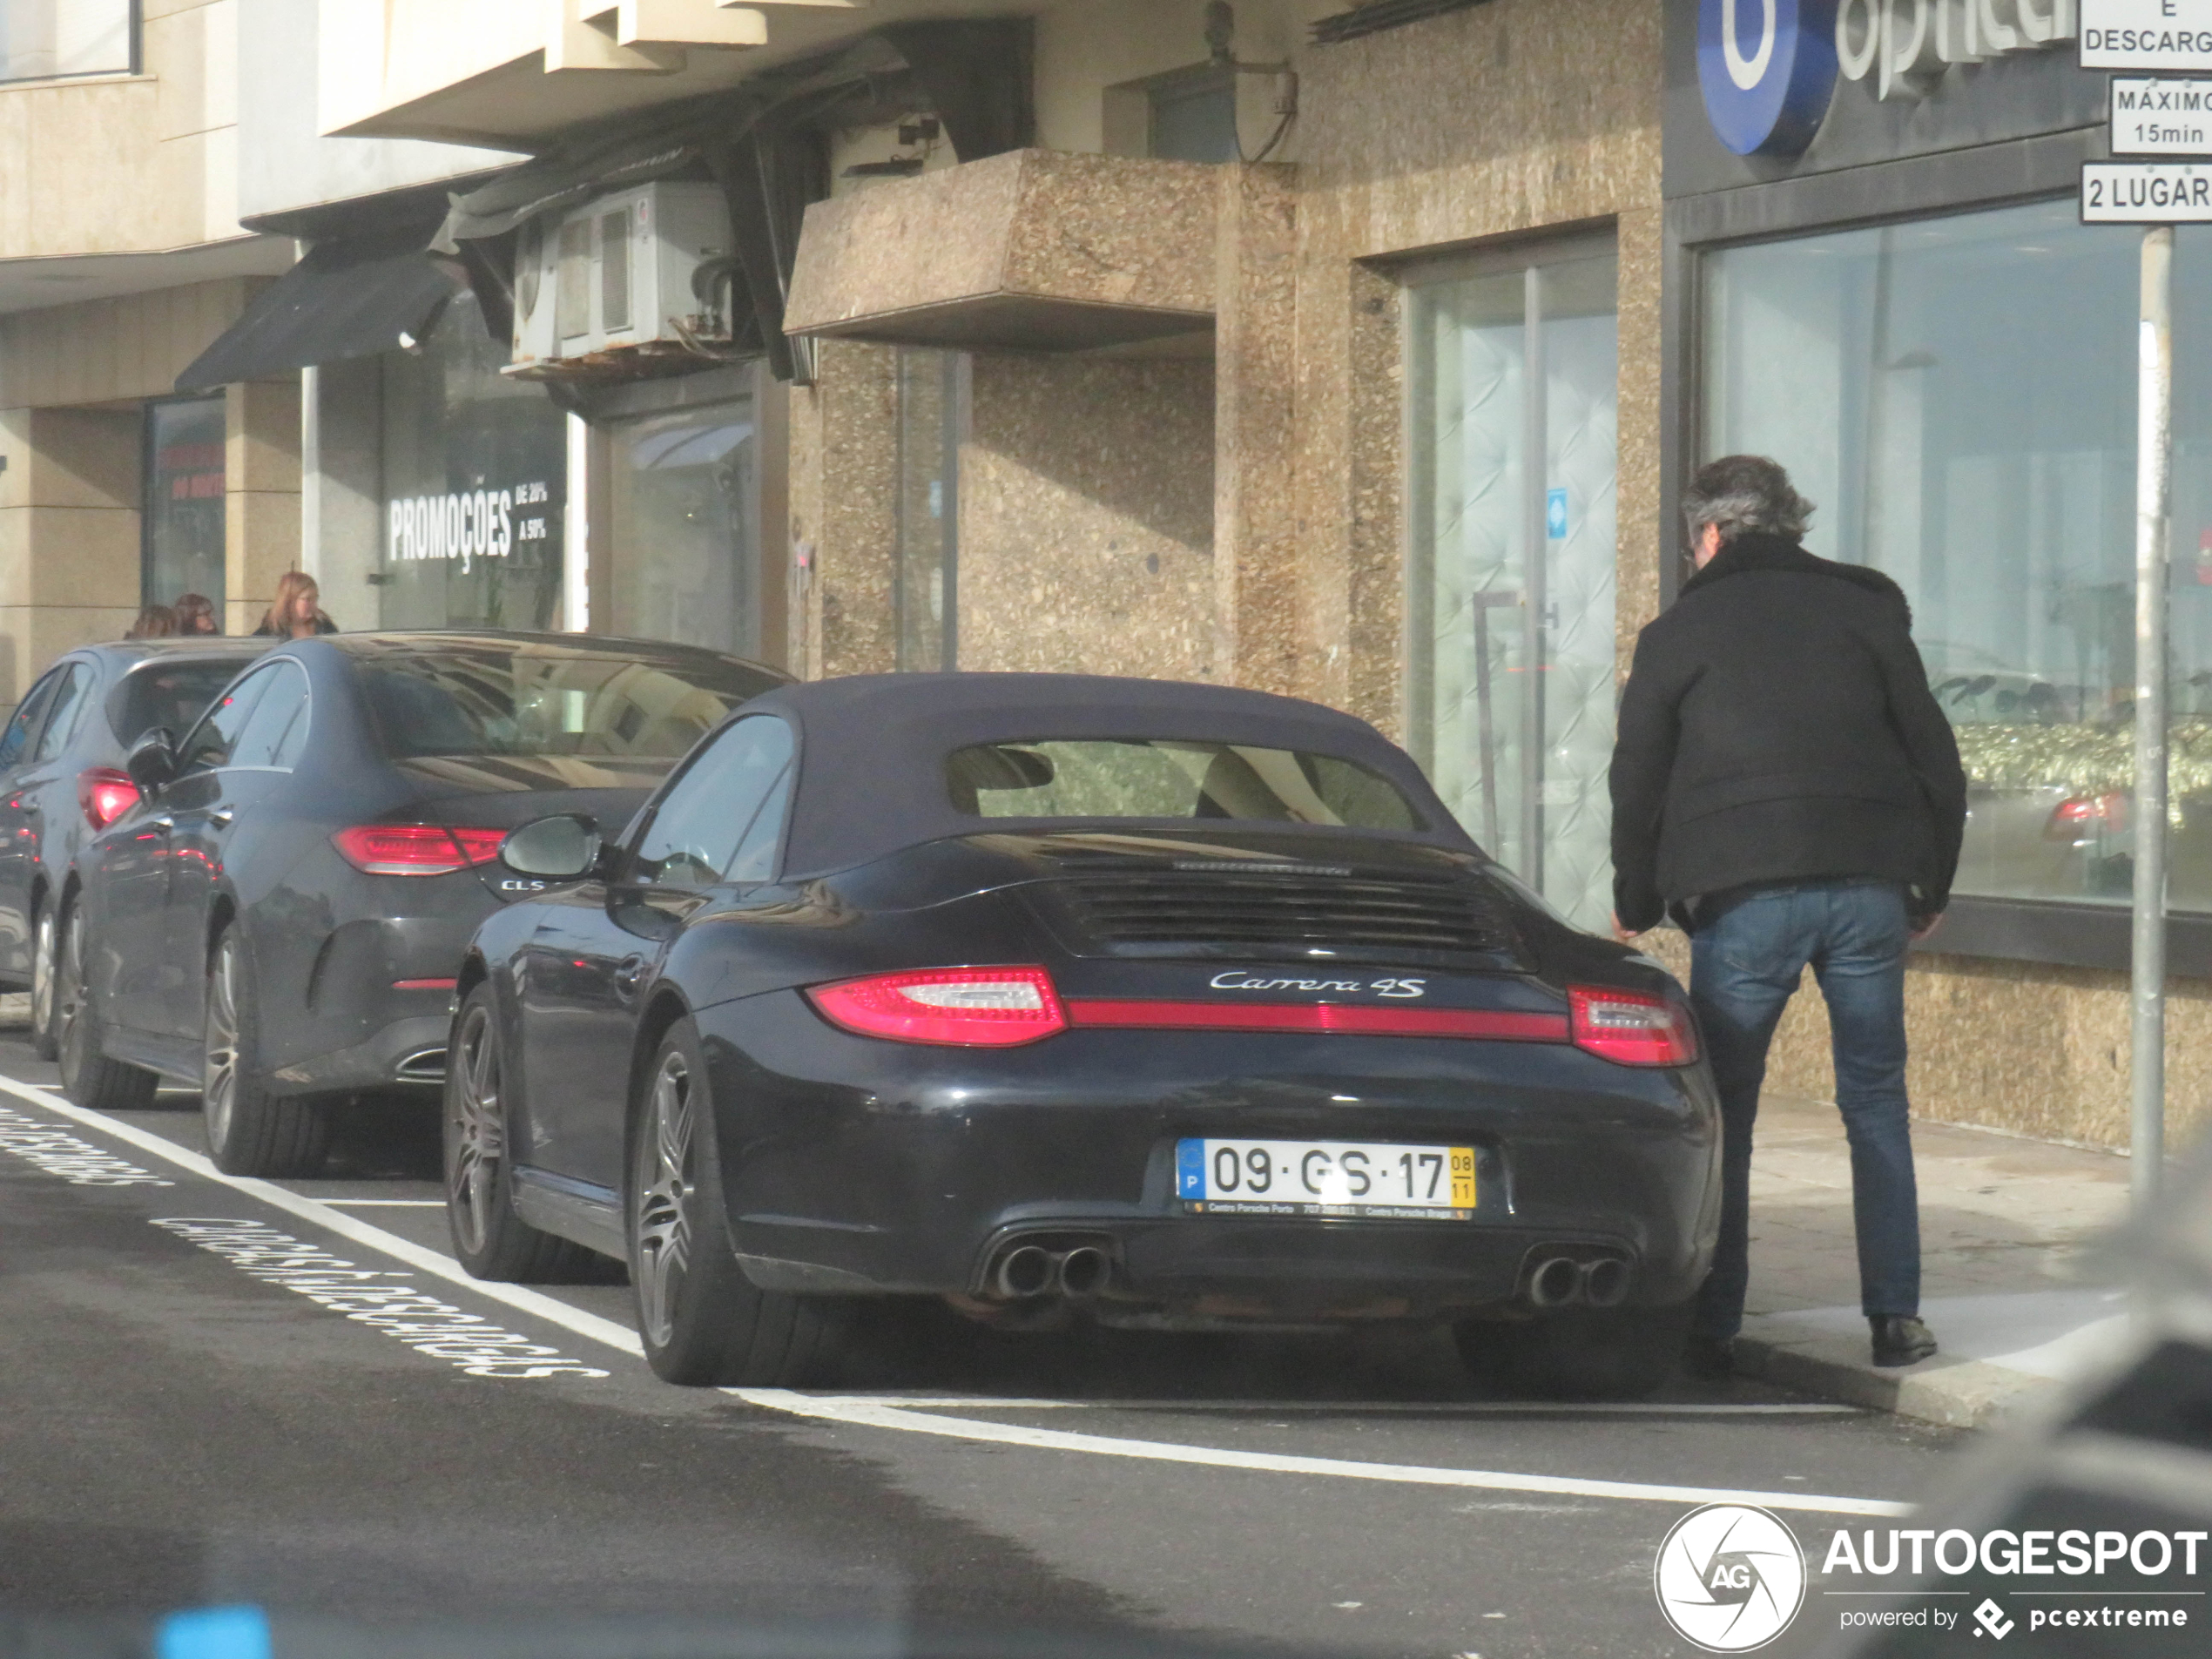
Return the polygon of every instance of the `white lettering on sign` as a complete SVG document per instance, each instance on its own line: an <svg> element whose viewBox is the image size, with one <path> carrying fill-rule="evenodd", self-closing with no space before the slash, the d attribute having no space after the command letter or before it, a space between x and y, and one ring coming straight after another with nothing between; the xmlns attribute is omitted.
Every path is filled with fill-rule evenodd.
<svg viewBox="0 0 2212 1659"><path fill-rule="evenodd" d="M2172 223L2212 223L2212 165L2166 162L2104 162L2083 164L2080 188L2080 217L2085 223L2147 224Z"/></svg>
<svg viewBox="0 0 2212 1659"><path fill-rule="evenodd" d="M516 519L516 509L549 502L549 485L539 480L498 490L485 489L395 499L388 505L387 563L457 560L467 575L476 559L507 557L516 543L550 540L550 519L545 515Z"/></svg>
<svg viewBox="0 0 2212 1659"><path fill-rule="evenodd" d="M231 1263L253 1278L282 1286L327 1309L399 1339L419 1352L476 1377L522 1379L568 1376L602 1379L610 1372L569 1358L557 1347L543 1345L426 1293L408 1272L361 1266L256 1221L226 1218L163 1217L151 1223Z"/></svg>
<svg viewBox="0 0 2212 1659"><path fill-rule="evenodd" d="M1873 77L1877 96L1883 99L1925 98L1952 65L1977 64L2008 53L2040 51L2075 36L2079 29L2074 0L1839 0L1835 21L1838 66L1844 78L1858 82Z"/></svg>
<svg viewBox="0 0 2212 1659"><path fill-rule="evenodd" d="M2114 77L2110 82L2111 149L2117 154L2202 155L2212 150L2212 80Z"/></svg>
<svg viewBox="0 0 2212 1659"><path fill-rule="evenodd" d="M2161 71L2212 71L2212 0L2081 0L2080 62L2082 68Z"/></svg>

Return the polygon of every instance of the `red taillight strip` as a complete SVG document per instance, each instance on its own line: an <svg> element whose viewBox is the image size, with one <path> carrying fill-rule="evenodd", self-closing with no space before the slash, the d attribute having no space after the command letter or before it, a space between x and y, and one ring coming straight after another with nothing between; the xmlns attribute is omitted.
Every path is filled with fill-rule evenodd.
<svg viewBox="0 0 2212 1659"><path fill-rule="evenodd" d="M453 990L457 988L457 978L422 978L405 979L393 981L392 988L404 990Z"/></svg>
<svg viewBox="0 0 2212 1659"><path fill-rule="evenodd" d="M1231 1003L1156 1000L1064 999L1064 1006L1070 1026L1129 1028L1232 1030L1415 1036L1564 1043L1569 1039L1569 1022L1564 1015L1506 1011L1402 1008L1346 1004Z"/></svg>

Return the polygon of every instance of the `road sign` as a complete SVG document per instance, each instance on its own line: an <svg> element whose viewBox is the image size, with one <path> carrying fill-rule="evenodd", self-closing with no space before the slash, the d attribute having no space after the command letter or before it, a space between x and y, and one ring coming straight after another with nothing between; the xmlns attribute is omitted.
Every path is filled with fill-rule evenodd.
<svg viewBox="0 0 2212 1659"><path fill-rule="evenodd" d="M2212 162L2134 161L2084 163L2080 179L2080 213L2083 223L2140 224L2212 223Z"/></svg>
<svg viewBox="0 0 2212 1659"><path fill-rule="evenodd" d="M2212 71L2212 0L2080 0L2080 63L2083 69L2173 72Z"/></svg>
<svg viewBox="0 0 2212 1659"><path fill-rule="evenodd" d="M2212 156L2212 78L2156 78L2114 76L2109 82L2110 148L2114 155Z"/></svg>

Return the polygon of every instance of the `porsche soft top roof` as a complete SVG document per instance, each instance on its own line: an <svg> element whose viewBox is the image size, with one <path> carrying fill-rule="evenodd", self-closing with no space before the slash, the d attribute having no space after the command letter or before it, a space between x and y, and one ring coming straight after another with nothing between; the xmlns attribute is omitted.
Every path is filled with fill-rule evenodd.
<svg viewBox="0 0 2212 1659"><path fill-rule="evenodd" d="M799 732L799 777L787 839L786 875L846 869L933 840L1022 827L1026 819L972 817L955 810L946 781L946 758L971 745L1051 739L1179 738L1309 752L1358 762L1394 783L1431 828L1409 833L1413 839L1466 849L1472 845L1410 758L1364 720L1305 700L1212 685L1067 674L953 672L849 677L783 686L744 704L741 714L775 712L792 721Z"/></svg>

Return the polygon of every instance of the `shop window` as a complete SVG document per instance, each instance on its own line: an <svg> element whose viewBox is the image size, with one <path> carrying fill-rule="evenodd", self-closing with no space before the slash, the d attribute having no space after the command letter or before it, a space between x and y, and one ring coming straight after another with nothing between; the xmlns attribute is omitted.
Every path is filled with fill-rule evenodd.
<svg viewBox="0 0 2212 1659"><path fill-rule="evenodd" d="M143 481L141 604L172 605L183 594L196 593L212 600L219 618L226 597L226 401L223 394L163 400L146 405Z"/></svg>
<svg viewBox="0 0 2212 1659"><path fill-rule="evenodd" d="M610 501L615 554L611 570L612 632L711 647L752 658L761 654L763 635L759 517L761 451L755 396L750 395L608 422L611 458Z"/></svg>
<svg viewBox="0 0 2212 1659"><path fill-rule="evenodd" d="M389 353L381 357L381 559L374 577L380 614L373 619L332 608L341 627L431 628L477 626L543 631L555 626L562 597L567 438L565 418L539 388L501 375L508 351L488 335L472 294L458 293L419 351Z"/></svg>
<svg viewBox="0 0 2212 1659"><path fill-rule="evenodd" d="M1930 684L1957 730L1972 794L1958 894L2126 904L2130 891L2138 237L2080 225L2071 199L1718 251L1704 261L1703 454L1771 454L1819 507L1806 542L1814 552L1884 570L1905 589ZM2176 257L2170 901L2176 908L2212 911L2212 368L2195 333L2212 314L2212 234L2184 228Z"/></svg>
<svg viewBox="0 0 2212 1659"><path fill-rule="evenodd" d="M955 667L961 358L954 353L910 348L899 352L897 479L894 584L897 668L902 671L937 671Z"/></svg>
<svg viewBox="0 0 2212 1659"><path fill-rule="evenodd" d="M1511 255L1413 273L1406 300L1409 399L1409 738L1443 799L1477 841L1580 925L1602 927L1611 907L1608 772L1614 723L1615 666L1616 262L1609 246L1581 242L1542 256Z"/></svg>
<svg viewBox="0 0 2212 1659"><path fill-rule="evenodd" d="M133 72L135 66L138 6L133 0L0 0L0 82Z"/></svg>

